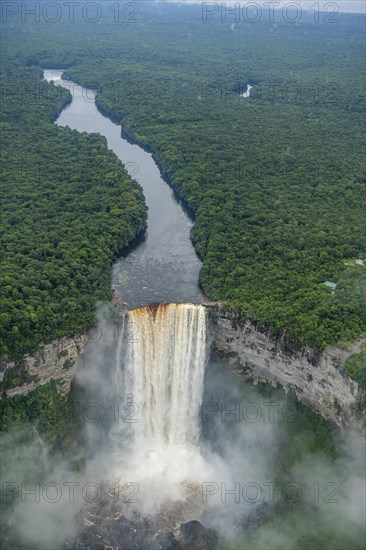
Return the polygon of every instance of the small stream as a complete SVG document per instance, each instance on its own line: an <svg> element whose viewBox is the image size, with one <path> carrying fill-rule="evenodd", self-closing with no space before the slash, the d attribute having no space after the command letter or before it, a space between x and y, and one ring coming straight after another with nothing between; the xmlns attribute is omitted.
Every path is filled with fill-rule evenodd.
<svg viewBox="0 0 366 550"><path fill-rule="evenodd" d="M246 98L250 98L250 90L255 86L248 84L247 83L247 87L246 91L241 94L241 97Z"/></svg>

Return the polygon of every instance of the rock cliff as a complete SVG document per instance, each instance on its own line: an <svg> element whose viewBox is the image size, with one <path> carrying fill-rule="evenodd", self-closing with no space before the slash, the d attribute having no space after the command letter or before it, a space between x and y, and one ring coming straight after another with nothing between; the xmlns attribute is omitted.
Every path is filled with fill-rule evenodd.
<svg viewBox="0 0 366 550"><path fill-rule="evenodd" d="M63 338L54 341L46 345L40 350L33 355L25 355L20 365L11 361L3 362L0 368L0 381L7 396L10 397L17 395L25 395L40 386L49 382L53 379L59 382L59 390L64 396L69 392L72 379L78 364L78 358L82 351L88 339L87 333L84 333Z"/></svg>
<svg viewBox="0 0 366 550"><path fill-rule="evenodd" d="M342 366L350 353L333 347L320 354L309 348L290 348L284 338L274 338L268 331L263 329L214 303L204 303L208 311L214 351L223 356L231 367L253 383L265 382L275 386L280 385L287 391L291 389L302 403L319 413L325 418L340 427L352 422L361 415L365 397L365 391L343 371ZM21 366L9 361L0 365L0 381L7 396L24 395L53 379L59 382L59 391L65 395L69 392L72 379L78 364L78 359L88 340L88 333L83 333L53 341L35 354L25 356Z"/></svg>
<svg viewBox="0 0 366 550"><path fill-rule="evenodd" d="M343 426L360 416L365 395L364 390L341 369L345 359L334 347L318 354L309 348L290 349L284 338L273 338L268 331L258 328L248 320L241 319L234 313L225 311L216 305L207 304L211 325L214 350L225 357L231 366L253 383L266 382L274 386L280 385L287 391L292 389L302 403L321 414L326 419L339 426Z"/></svg>

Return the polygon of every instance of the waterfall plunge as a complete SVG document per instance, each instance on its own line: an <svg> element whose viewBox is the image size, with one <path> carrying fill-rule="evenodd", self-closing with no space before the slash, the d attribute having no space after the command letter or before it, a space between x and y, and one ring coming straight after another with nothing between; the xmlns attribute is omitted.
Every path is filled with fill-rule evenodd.
<svg viewBox="0 0 366 550"><path fill-rule="evenodd" d="M125 385L130 387L134 402L138 408L137 414L139 421L135 426L135 437L138 443L150 447L167 444L183 444L187 442L196 442L199 434L199 411L202 399L204 373L206 357L206 328L205 311L203 307L187 304L158 306L156 312L149 308L134 310L129 314L134 332L127 360L125 375Z"/></svg>
<svg viewBox="0 0 366 550"><path fill-rule="evenodd" d="M188 304L167 304L156 308L146 307L131 311L127 314L124 326L119 338L116 355L116 368L114 383L119 386L134 409L134 422L129 425L131 444L128 460L123 460L124 481L138 483L143 497L142 507L149 509L166 501L186 500L188 494L195 494L198 502L202 482L210 478L211 468L202 455L198 442L200 430L200 415L203 391L203 383L207 352L206 313L203 306ZM125 433L119 427L113 437L124 438Z"/></svg>

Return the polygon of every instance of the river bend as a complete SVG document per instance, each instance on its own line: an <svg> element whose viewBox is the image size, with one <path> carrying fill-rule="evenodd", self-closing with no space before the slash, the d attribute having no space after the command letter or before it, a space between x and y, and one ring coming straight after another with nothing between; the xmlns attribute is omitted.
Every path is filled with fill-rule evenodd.
<svg viewBox="0 0 366 550"><path fill-rule="evenodd" d="M195 252L190 237L192 222L175 198L173 192L163 179L152 155L137 145L130 143L121 137L122 128L100 113L95 104L96 92L85 88L73 82L62 79L63 70L44 70L44 79L70 90L72 97L71 103L65 107L56 121L57 125L77 130L81 132L98 133L106 138L108 146L123 163L131 176L142 186L148 208L148 227L145 238L130 252L116 261L113 267L112 282L117 297L121 302L126 302L131 309L154 303L200 303L203 299L197 282L201 263Z"/></svg>

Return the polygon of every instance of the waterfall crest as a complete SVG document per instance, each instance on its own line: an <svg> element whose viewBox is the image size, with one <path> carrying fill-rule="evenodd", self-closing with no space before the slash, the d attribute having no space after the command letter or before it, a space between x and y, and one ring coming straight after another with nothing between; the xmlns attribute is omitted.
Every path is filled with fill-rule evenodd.
<svg viewBox="0 0 366 550"><path fill-rule="evenodd" d="M136 407L136 422L133 427L135 443L140 447L155 447L161 445L182 445L186 443L195 443L199 436L199 412L202 400L204 374L206 359L206 314L204 306L189 304L169 304L156 307L144 307L128 312L128 339L124 329L119 336L126 341L127 347L124 363L123 384L126 392ZM121 342L119 341L117 351L117 371L120 371Z"/></svg>

